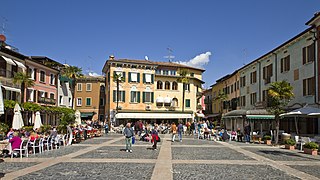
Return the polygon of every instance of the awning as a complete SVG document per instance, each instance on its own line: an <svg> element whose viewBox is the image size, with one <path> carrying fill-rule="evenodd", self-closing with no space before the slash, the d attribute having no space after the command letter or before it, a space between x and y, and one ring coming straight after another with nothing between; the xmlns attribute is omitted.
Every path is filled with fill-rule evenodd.
<svg viewBox="0 0 320 180"><path fill-rule="evenodd" d="M8 58L4 56L1 56L7 63L12 65L16 65L11 58Z"/></svg>
<svg viewBox="0 0 320 180"><path fill-rule="evenodd" d="M158 97L156 100L156 103L164 103L164 99L162 97Z"/></svg>
<svg viewBox="0 0 320 180"><path fill-rule="evenodd" d="M246 115L247 119L273 119L276 117L273 115Z"/></svg>
<svg viewBox="0 0 320 180"><path fill-rule="evenodd" d="M16 92L21 93L21 90L19 89L6 86L2 85L3 88L8 91L12 91Z"/></svg>
<svg viewBox="0 0 320 180"><path fill-rule="evenodd" d="M18 61L14 60L13 60L18 66L19 67L23 69L27 69L26 66L22 63Z"/></svg>
<svg viewBox="0 0 320 180"><path fill-rule="evenodd" d="M210 114L205 117L206 118L210 118L217 117L221 115L220 113L215 113L217 114Z"/></svg>
<svg viewBox="0 0 320 180"><path fill-rule="evenodd" d="M203 113L196 113L197 118L198 117L202 117L201 118L205 117Z"/></svg>
<svg viewBox="0 0 320 180"><path fill-rule="evenodd" d="M172 99L168 97L165 97L164 99L164 103L171 103Z"/></svg>
<svg viewBox="0 0 320 180"><path fill-rule="evenodd" d="M188 114L172 113L119 113L115 115L116 119L173 119L184 118L188 118L192 119L192 114Z"/></svg>
<svg viewBox="0 0 320 180"><path fill-rule="evenodd" d="M93 112L81 112L81 117L83 118L92 117L93 116Z"/></svg>

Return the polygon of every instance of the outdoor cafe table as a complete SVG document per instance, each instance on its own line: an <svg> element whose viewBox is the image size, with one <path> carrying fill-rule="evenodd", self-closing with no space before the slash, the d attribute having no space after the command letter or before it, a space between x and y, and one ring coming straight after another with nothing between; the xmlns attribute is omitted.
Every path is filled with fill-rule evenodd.
<svg viewBox="0 0 320 180"><path fill-rule="evenodd" d="M2 156L2 152L8 145L10 143L6 140L2 140L4 141L0 141L0 153Z"/></svg>

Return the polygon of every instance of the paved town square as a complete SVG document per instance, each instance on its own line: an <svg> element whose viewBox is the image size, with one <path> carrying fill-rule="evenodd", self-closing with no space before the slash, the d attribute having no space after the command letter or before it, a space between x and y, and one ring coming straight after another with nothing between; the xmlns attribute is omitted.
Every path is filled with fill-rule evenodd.
<svg viewBox="0 0 320 180"><path fill-rule="evenodd" d="M171 142L169 134L161 135L162 139L157 151L151 148L151 143L138 141L133 146L133 153L124 152L124 137L119 134L109 134L111 135L90 139L81 143L45 152L42 154L30 155L29 158L5 158L4 162L0 163L0 173L4 174L4 179L118 179L224 179L320 179L320 158L317 156L306 155L296 150L294 151L285 150L280 147L274 147L263 144L248 144L236 142L227 142L202 140L196 139L191 136L184 136L182 142Z"/></svg>

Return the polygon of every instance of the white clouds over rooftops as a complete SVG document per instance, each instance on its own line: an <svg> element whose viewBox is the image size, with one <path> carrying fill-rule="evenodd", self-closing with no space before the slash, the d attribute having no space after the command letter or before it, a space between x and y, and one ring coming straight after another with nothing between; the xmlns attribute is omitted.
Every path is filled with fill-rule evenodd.
<svg viewBox="0 0 320 180"><path fill-rule="evenodd" d="M212 54L211 52L207 52L196 56L192 59L188 61L180 61L176 63L182 64L193 67L199 68L203 68L203 66L209 63L210 59L210 57Z"/></svg>

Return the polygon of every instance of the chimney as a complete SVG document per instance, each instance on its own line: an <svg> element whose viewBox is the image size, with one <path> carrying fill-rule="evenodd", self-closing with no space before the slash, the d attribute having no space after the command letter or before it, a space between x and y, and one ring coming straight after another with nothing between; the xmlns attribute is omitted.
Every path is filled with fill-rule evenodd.
<svg viewBox="0 0 320 180"><path fill-rule="evenodd" d="M114 55L110 55L109 58L109 60L114 60L115 59Z"/></svg>

